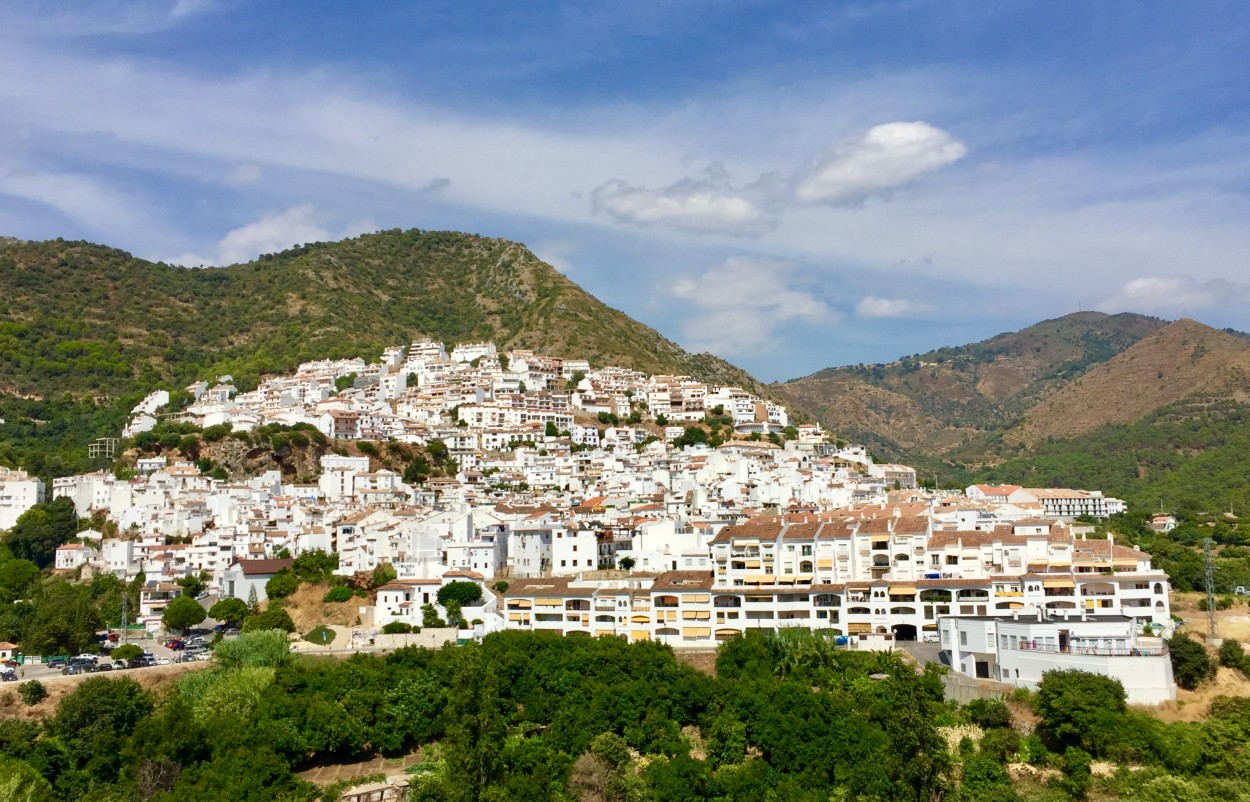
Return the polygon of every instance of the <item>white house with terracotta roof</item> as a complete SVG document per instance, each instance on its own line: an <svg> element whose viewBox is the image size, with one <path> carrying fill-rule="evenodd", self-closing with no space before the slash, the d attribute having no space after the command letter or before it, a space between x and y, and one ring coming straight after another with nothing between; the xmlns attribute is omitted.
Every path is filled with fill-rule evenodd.
<svg viewBox="0 0 1250 802"><path fill-rule="evenodd" d="M291 568L293 561L289 559L239 559L232 562L221 574L218 585L221 596L248 600L254 589L258 601L264 601L267 597L265 586L268 581L281 570Z"/></svg>
<svg viewBox="0 0 1250 802"><path fill-rule="evenodd" d="M74 542L64 544L56 548L54 566L57 571L73 571L85 564L99 558L99 551L82 543Z"/></svg>

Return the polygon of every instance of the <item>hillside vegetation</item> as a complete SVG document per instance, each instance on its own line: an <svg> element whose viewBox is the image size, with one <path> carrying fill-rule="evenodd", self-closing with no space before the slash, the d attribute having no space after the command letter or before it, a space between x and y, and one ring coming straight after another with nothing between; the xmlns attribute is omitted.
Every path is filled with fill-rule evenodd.
<svg viewBox="0 0 1250 802"><path fill-rule="evenodd" d="M1041 398L1065 386L1092 366L1111 358L1167 325L1166 321L1134 314L1107 315L1094 312L1084 312L1042 322L1020 331L1001 334L981 342L958 347L945 347L887 364L834 367L774 386L778 394L851 439L867 442L884 455L894 457L943 456L987 433L1014 427Z"/></svg>
<svg viewBox="0 0 1250 802"><path fill-rule="evenodd" d="M657 373L676 373L763 390L750 376L713 355L691 355L660 334L597 300L517 243L460 233L392 230L332 243L309 244L226 268L188 269L146 261L119 250L82 242L0 240L0 419L0 462L28 464L38 450L44 471L54 474L85 468L85 444L95 437L117 434L131 405L156 386L179 388L191 381L228 373L246 390L263 375L291 371L301 361L352 356L376 357L384 346L405 344L422 335L449 342L492 339L502 348L516 347Z"/></svg>

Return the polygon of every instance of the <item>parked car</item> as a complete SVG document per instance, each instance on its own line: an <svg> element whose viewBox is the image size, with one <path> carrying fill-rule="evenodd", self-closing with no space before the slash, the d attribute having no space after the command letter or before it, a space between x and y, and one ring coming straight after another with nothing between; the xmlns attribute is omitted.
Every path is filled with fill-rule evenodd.
<svg viewBox="0 0 1250 802"><path fill-rule="evenodd" d="M122 670L128 668L127 662L122 660L113 660L110 664L113 670Z"/></svg>
<svg viewBox="0 0 1250 802"><path fill-rule="evenodd" d="M147 664L142 657L134 657L127 661L127 668L132 669L147 667Z"/></svg>
<svg viewBox="0 0 1250 802"><path fill-rule="evenodd" d="M49 658L46 663L49 667L58 668L56 667L63 668L68 665L68 657L61 655Z"/></svg>
<svg viewBox="0 0 1250 802"><path fill-rule="evenodd" d="M223 636L238 636L240 633L240 629L232 627L224 630L223 632Z"/></svg>
<svg viewBox="0 0 1250 802"><path fill-rule="evenodd" d="M115 670L111 662L107 662L99 664L95 670L98 672L105 672Z"/></svg>
<svg viewBox="0 0 1250 802"><path fill-rule="evenodd" d="M87 673L85 668L82 664L75 663L67 666L61 671L62 675L71 676Z"/></svg>
<svg viewBox="0 0 1250 802"><path fill-rule="evenodd" d="M16 668L21 664L15 659L8 659L3 662L3 666L10 668Z"/></svg>
<svg viewBox="0 0 1250 802"><path fill-rule="evenodd" d="M118 633L108 633L108 641L115 643L120 639Z"/></svg>
<svg viewBox="0 0 1250 802"><path fill-rule="evenodd" d="M14 669L9 668L0 672L0 681L8 682L10 681L18 681L18 675Z"/></svg>
<svg viewBox="0 0 1250 802"><path fill-rule="evenodd" d="M172 650L179 650L183 649L185 645L183 641L178 639L170 639L164 643L164 646Z"/></svg>
<svg viewBox="0 0 1250 802"><path fill-rule="evenodd" d="M939 643L939 634L935 632L925 632L922 636L922 641L925 643Z"/></svg>
<svg viewBox="0 0 1250 802"><path fill-rule="evenodd" d="M188 647L198 645L205 645L205 641L202 637L198 636L195 636L188 638L183 641L184 645Z"/></svg>
<svg viewBox="0 0 1250 802"><path fill-rule="evenodd" d="M1242 595L1240 596L1250 595L1250 590L1245 586L1237 586L1234 591L1235 595Z"/></svg>

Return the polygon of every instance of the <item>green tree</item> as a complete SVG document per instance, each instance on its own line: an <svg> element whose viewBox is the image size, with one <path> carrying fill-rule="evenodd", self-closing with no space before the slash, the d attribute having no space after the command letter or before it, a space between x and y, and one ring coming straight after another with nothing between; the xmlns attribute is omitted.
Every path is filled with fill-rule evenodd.
<svg viewBox="0 0 1250 802"><path fill-rule="evenodd" d="M972 723L986 730L1009 727L1013 724L1010 710L1005 703L997 699L975 699L968 703L966 710Z"/></svg>
<svg viewBox="0 0 1250 802"><path fill-rule="evenodd" d="M469 581L453 581L440 588L437 593L437 598L440 604L446 607L449 602L455 602L462 606L471 606L477 603L481 598L481 588L477 583Z"/></svg>
<svg viewBox="0 0 1250 802"><path fill-rule="evenodd" d="M239 599L231 597L219 599L209 610L209 617L224 623L237 627L246 617L250 613L247 604Z"/></svg>
<svg viewBox="0 0 1250 802"><path fill-rule="evenodd" d="M73 503L69 498L63 497L46 504L37 504L22 514L10 530L5 542L14 557L32 562L41 568L46 568L53 563L56 549L76 536L78 520Z"/></svg>
<svg viewBox="0 0 1250 802"><path fill-rule="evenodd" d="M298 589L299 579L292 570L282 569L269 579L265 586L267 597L271 599L280 599L291 595Z"/></svg>
<svg viewBox="0 0 1250 802"><path fill-rule="evenodd" d="M143 649L137 645L131 644L125 644L114 649L111 656L115 659L126 661L139 657L143 654Z"/></svg>
<svg viewBox="0 0 1250 802"><path fill-rule="evenodd" d="M1222 643L1218 652L1218 659L1221 666L1232 668L1247 673L1247 662L1243 647L1239 641L1233 638L1226 638Z"/></svg>
<svg viewBox="0 0 1250 802"><path fill-rule="evenodd" d="M636 564L636 561L631 557L623 557L618 561L619 569L627 572L632 571Z"/></svg>
<svg viewBox="0 0 1250 802"><path fill-rule="evenodd" d="M251 614L256 614L260 612L258 596L255 584L252 584L249 588L247 603L247 606Z"/></svg>
<svg viewBox="0 0 1250 802"><path fill-rule="evenodd" d="M92 677L80 683L76 689L61 700L55 715L48 725L48 732L59 739L70 759L94 781L106 783L117 778L124 740L140 721L152 713L153 707L151 696L130 678L109 679L101 677Z"/></svg>
<svg viewBox="0 0 1250 802"><path fill-rule="evenodd" d="M186 596L179 596L171 601L166 607L162 616L162 622L167 629L184 632L204 621L206 617L206 612L201 604L193 598Z"/></svg>
<svg viewBox="0 0 1250 802"><path fill-rule="evenodd" d="M1119 739L1127 709L1124 689L1119 681L1104 676L1076 670L1046 671L1038 688L1036 708L1042 718L1041 733L1059 752L1071 747L1080 748L1096 756L1103 755L1108 746Z"/></svg>
<svg viewBox="0 0 1250 802"><path fill-rule="evenodd" d="M551 421L547 421L545 429L545 436L552 438L559 436L559 430L555 423Z"/></svg>
<svg viewBox="0 0 1250 802"><path fill-rule="evenodd" d="M740 764L745 758L747 744L746 727L731 711L723 711L716 718L708 733L707 746L707 757L714 767Z"/></svg>
<svg viewBox="0 0 1250 802"><path fill-rule="evenodd" d="M1202 644L1183 632L1177 632L1167 643L1175 680L1178 686L1191 690L1215 675L1216 665Z"/></svg>
<svg viewBox="0 0 1250 802"><path fill-rule="evenodd" d="M339 559L337 554L330 554L320 549L314 549L302 553L293 560L292 570L301 581L310 582L322 582L330 578L335 570L339 567Z"/></svg>
<svg viewBox="0 0 1250 802"><path fill-rule="evenodd" d="M29 706L37 704L47 698L48 693L44 685L37 680L31 680L18 685L18 692L24 703Z"/></svg>
<svg viewBox="0 0 1250 802"><path fill-rule="evenodd" d="M502 759L504 740L507 734L506 723L501 711L496 674L486 666L479 647L470 644L462 655L462 665L455 679L449 701L451 726L446 741L448 773L459 799L475 802L487 798L486 792L500 780L505 769Z"/></svg>
<svg viewBox="0 0 1250 802"><path fill-rule="evenodd" d="M265 630L282 630L289 633L295 631L295 625L289 614L283 609L271 607L263 612L248 618L244 621L240 631L244 633L255 632Z"/></svg>
<svg viewBox="0 0 1250 802"><path fill-rule="evenodd" d="M0 798L8 802L57 802L58 798L49 782L32 767L23 761L10 758L0 758Z"/></svg>
<svg viewBox="0 0 1250 802"><path fill-rule="evenodd" d="M41 578L41 573L37 564L25 559L8 559L0 563L0 603L11 603L17 600L30 598L36 591Z"/></svg>

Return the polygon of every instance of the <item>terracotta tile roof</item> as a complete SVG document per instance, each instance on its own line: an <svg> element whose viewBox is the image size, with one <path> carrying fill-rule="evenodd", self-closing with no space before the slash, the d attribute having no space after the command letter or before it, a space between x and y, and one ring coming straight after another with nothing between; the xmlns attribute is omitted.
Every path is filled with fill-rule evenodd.
<svg viewBox="0 0 1250 802"><path fill-rule="evenodd" d="M237 561L244 575L249 576L275 574L281 570L291 568L294 560L288 559L260 559L248 560L244 559Z"/></svg>

